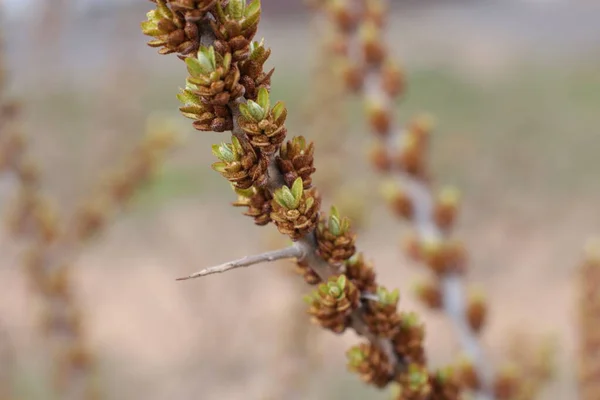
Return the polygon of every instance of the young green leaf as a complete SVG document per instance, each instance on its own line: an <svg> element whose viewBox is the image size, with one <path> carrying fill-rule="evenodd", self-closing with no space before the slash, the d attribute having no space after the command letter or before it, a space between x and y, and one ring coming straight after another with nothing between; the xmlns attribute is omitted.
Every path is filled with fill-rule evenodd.
<svg viewBox="0 0 600 400"><path fill-rule="evenodd" d="M267 89L263 87L261 87L258 92L257 101L257 102L263 110L269 110L270 108L270 102L269 93Z"/></svg>
<svg viewBox="0 0 600 400"><path fill-rule="evenodd" d="M239 20L244 16L246 5L246 0L230 0L226 8L226 14L233 18L231 19Z"/></svg>
<svg viewBox="0 0 600 400"><path fill-rule="evenodd" d="M262 120L263 120L266 115L266 113L264 109L257 103L251 100L248 100L247 105L248 113L250 114L251 118L254 122L258 122Z"/></svg>
<svg viewBox="0 0 600 400"><path fill-rule="evenodd" d="M272 113L273 117L277 123L281 124L284 123L287 116L287 110L285 106L284 102L280 101L278 102L277 102L273 108Z"/></svg>
<svg viewBox="0 0 600 400"><path fill-rule="evenodd" d="M345 275L340 275L337 280L337 285L342 289L344 289L345 288L347 283L347 279Z"/></svg>
<svg viewBox="0 0 600 400"><path fill-rule="evenodd" d="M303 184L302 180L299 176L293 183L291 190L291 192L293 196L298 202L299 203L302 197L303 191Z"/></svg>
<svg viewBox="0 0 600 400"><path fill-rule="evenodd" d="M285 186L280 190L282 190L282 194L284 202L284 206L288 209L290 210L295 209L297 208L299 204L299 200L296 200L296 199L293 194L287 186Z"/></svg>
<svg viewBox="0 0 600 400"><path fill-rule="evenodd" d="M332 215L332 216L329 217L328 224L328 228L331 234L335 236L340 236L342 232L341 231L339 221L336 217Z"/></svg>

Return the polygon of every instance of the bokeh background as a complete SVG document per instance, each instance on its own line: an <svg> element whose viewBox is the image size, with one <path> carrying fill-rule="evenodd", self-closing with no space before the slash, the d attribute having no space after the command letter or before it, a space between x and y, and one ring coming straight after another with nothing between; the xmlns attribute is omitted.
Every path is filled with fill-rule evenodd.
<svg viewBox="0 0 600 400"><path fill-rule="evenodd" d="M25 104L23 125L32 142L32 153L43 167L45 187L67 215L107 167L119 161L144 133L147 117L156 114L181 120L187 142L170 157L156 180L142 190L133 205L77 259L76 277L79 297L84 305L91 342L100 358L100 379L108 399L384 399L386 394L365 387L345 369L345 349L356 340L351 333L339 337L310 326L302 310L302 294L309 291L285 264L260 266L181 284L173 279L204 267L277 245L273 227L259 228L229 204L234 199L227 182L210 169L210 144L228 139L218 134L195 132L178 114L175 96L187 73L175 57L158 57L138 28L152 4L144 1L4 0L1 23L11 81L10 92ZM558 345L557 377L541 399L574 399L577 336L575 276L584 240L600 231L600 4L593 1L424 1L394 1L388 40L394 53L408 71L408 95L396 106L403 121L420 110L433 113L437 120L432 157L436 180L458 186L465 198L457 236L464 239L470 251L472 281L483 285L491 306L490 320L482 339L491 360L502 361L511 337L519 331L537 338L550 332ZM406 226L390 216L378 194L380 181L364 158L370 139L360 112L360 101L349 98L345 102L340 188L348 188L346 196L363 198L365 206L359 246L375 263L383 283L401 289L401 308L424 314L427 326L427 343L432 362L440 365L453 359L459 349L447 319L424 310L410 293L411 282L421 271L402 256L398 241ZM274 51L269 64L276 67L272 85L274 98L286 101L290 112L290 131L305 133L318 143L329 132L303 132L318 48L311 16L300 0L263 0L264 15L259 33ZM36 303L19 265L20 247L4 229L0 235L0 325L2 340L16 357L16 387L20 400L46 399L47 378L36 321ZM11 200L11 181L2 183L2 208Z"/></svg>

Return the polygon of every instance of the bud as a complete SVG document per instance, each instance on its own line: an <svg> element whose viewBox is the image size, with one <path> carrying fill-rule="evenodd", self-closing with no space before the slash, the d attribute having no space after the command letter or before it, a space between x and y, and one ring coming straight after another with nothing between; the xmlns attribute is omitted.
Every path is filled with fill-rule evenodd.
<svg viewBox="0 0 600 400"><path fill-rule="evenodd" d="M457 375L461 385L462 386L471 390L477 390L480 386L480 382L474 367L472 360L464 356L459 359L456 371L457 369Z"/></svg>
<svg viewBox="0 0 600 400"><path fill-rule="evenodd" d="M386 62L383 67L381 71L381 83L383 91L390 97L393 98L398 96L404 92L406 83L404 74L402 70L396 65L390 62Z"/></svg>
<svg viewBox="0 0 600 400"><path fill-rule="evenodd" d="M387 149L380 142L376 142L370 148L368 156L371 163L379 172L386 172L390 170L391 166L391 161L388 155Z"/></svg>
<svg viewBox="0 0 600 400"><path fill-rule="evenodd" d="M487 311L486 301L484 293L481 289L472 289L469 295L468 301L467 316L468 321L470 326L475 332L479 333L483 326L486 319Z"/></svg>
<svg viewBox="0 0 600 400"><path fill-rule="evenodd" d="M342 69L342 74L344 83L346 87L350 92L355 93L359 92L362 89L364 81L364 70L355 64L345 63Z"/></svg>
<svg viewBox="0 0 600 400"><path fill-rule="evenodd" d="M410 134L406 134L401 138L400 149L397 159L398 166L409 174L416 176L421 176L425 174L425 148L422 146L417 137Z"/></svg>
<svg viewBox="0 0 600 400"><path fill-rule="evenodd" d="M374 132L382 136L385 136L389 134L391 129L391 113L387 106L383 102L379 101L372 101L374 100L368 102L366 106L366 110L370 126Z"/></svg>
<svg viewBox="0 0 600 400"><path fill-rule="evenodd" d="M428 239L423 241L421 245L421 254L424 262L430 267L432 271L439 275L446 272L446 258L445 247L444 243L440 240L436 239Z"/></svg>
<svg viewBox="0 0 600 400"><path fill-rule="evenodd" d="M412 232L405 235L401 240L401 246L402 250L406 253L408 257L412 259L413 261L418 262L422 261L423 257L421 249L421 244L418 237L417 237L416 233Z"/></svg>
<svg viewBox="0 0 600 400"><path fill-rule="evenodd" d="M410 135L414 136L416 141L422 145L425 145L428 141L432 131L435 125L435 120L433 116L427 113L422 113L413 118L407 126L407 130L410 134Z"/></svg>
<svg viewBox="0 0 600 400"><path fill-rule="evenodd" d="M373 65L380 65L385 59L387 55L383 41L381 32L378 26L372 21L368 21L362 25L360 32L363 48L363 53L366 63Z"/></svg>
<svg viewBox="0 0 600 400"><path fill-rule="evenodd" d="M446 187L438 194L434 208L434 219L438 227L443 230L449 230L453 225L457 215L460 198L460 194L458 190L452 187Z"/></svg>
<svg viewBox="0 0 600 400"><path fill-rule="evenodd" d="M511 399L518 393L521 383L519 378L515 367L511 365L512 366L504 366L497 374L495 378L494 387L494 393L495 397L499 400L507 400Z"/></svg>
<svg viewBox="0 0 600 400"><path fill-rule="evenodd" d="M430 280L426 281L422 281L415 283L414 290L418 299L422 302L428 307L432 309L437 310L441 309L442 305L442 295L438 280Z"/></svg>

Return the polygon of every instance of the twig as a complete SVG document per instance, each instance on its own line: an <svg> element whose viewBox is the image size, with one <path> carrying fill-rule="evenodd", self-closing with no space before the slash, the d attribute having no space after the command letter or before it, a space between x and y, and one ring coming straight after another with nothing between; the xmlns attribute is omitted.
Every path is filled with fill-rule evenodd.
<svg viewBox="0 0 600 400"><path fill-rule="evenodd" d="M256 255L246 256L240 259L232 261L219 265L210 267L197 272L185 277L177 278L176 280L180 281L192 279L209 275L226 272L233 269L248 267L253 265L285 259L296 258L302 258L303 250L298 246L294 245L285 248L267 252Z"/></svg>

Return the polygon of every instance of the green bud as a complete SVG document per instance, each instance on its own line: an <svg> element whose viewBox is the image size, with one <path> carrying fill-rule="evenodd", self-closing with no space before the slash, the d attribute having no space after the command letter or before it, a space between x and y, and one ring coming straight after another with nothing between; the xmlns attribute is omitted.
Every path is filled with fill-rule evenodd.
<svg viewBox="0 0 600 400"><path fill-rule="evenodd" d="M319 284L318 289L317 287L318 291L319 292L325 295L329 294L329 287L327 283L321 283L323 284Z"/></svg>
<svg viewBox="0 0 600 400"><path fill-rule="evenodd" d="M340 218L339 212L335 206L331 206L330 215L328 219L328 229L333 235L338 236L342 235L349 231L350 227L350 221L347 217Z"/></svg>
<svg viewBox="0 0 600 400"><path fill-rule="evenodd" d="M245 10L246 6L246 0L230 0L226 7L226 11L227 15L233 19L238 20L240 20L244 15Z"/></svg>
<svg viewBox="0 0 600 400"><path fill-rule="evenodd" d="M361 364L364 360L365 359L365 355L364 353L359 346L355 346L353 347L347 351L347 357L351 366L357 366Z"/></svg>
<svg viewBox="0 0 600 400"><path fill-rule="evenodd" d="M314 296L312 293L303 296L303 301L310 305L312 305L314 301Z"/></svg>
<svg viewBox="0 0 600 400"><path fill-rule="evenodd" d="M283 207L289 210L297 209L300 204L302 197L302 191L298 196L298 192L296 182L294 182L291 191L289 187L285 186L275 191L273 195L276 202Z"/></svg>
<svg viewBox="0 0 600 400"><path fill-rule="evenodd" d="M292 139L292 143L293 145L301 148L304 149L306 148L306 139L302 136L297 136ZM277 106L277 104L274 108L274 115L275 113L275 109Z"/></svg>
<svg viewBox="0 0 600 400"><path fill-rule="evenodd" d="M409 384L411 388L416 389L417 389L428 383L428 375L423 371L417 367L413 368L409 368Z"/></svg>
<svg viewBox="0 0 600 400"><path fill-rule="evenodd" d="M148 20L141 23L140 25L143 33L148 36L152 36L155 37L161 35L162 33L158 28L157 22L155 22L155 17L150 15L154 12L152 10L151 12L147 14Z"/></svg>
<svg viewBox="0 0 600 400"><path fill-rule="evenodd" d="M340 236L341 234L341 230L339 220L333 216L330 216L328 222L329 227L328 227L330 232L334 235L336 236Z"/></svg>
<svg viewBox="0 0 600 400"><path fill-rule="evenodd" d="M419 318L417 314L413 312L411 312L404 316L404 317L402 321L402 327L405 328L410 328L415 327L419 325Z"/></svg>
<svg viewBox="0 0 600 400"><path fill-rule="evenodd" d="M214 47L210 46L209 48L202 46L199 50L196 57L187 57L185 61L188 68L188 71L192 77L196 77L209 74L216 70L216 57Z"/></svg>
<svg viewBox="0 0 600 400"><path fill-rule="evenodd" d="M385 305L392 305L397 303L399 299L399 291L400 290L396 289L391 292L390 292L385 288L381 286L377 288L377 295L379 302Z"/></svg>
<svg viewBox="0 0 600 400"><path fill-rule="evenodd" d="M254 61L262 63L265 61L268 56L267 50L264 46L264 37L260 42L254 41L250 43L250 51L249 58Z"/></svg>

